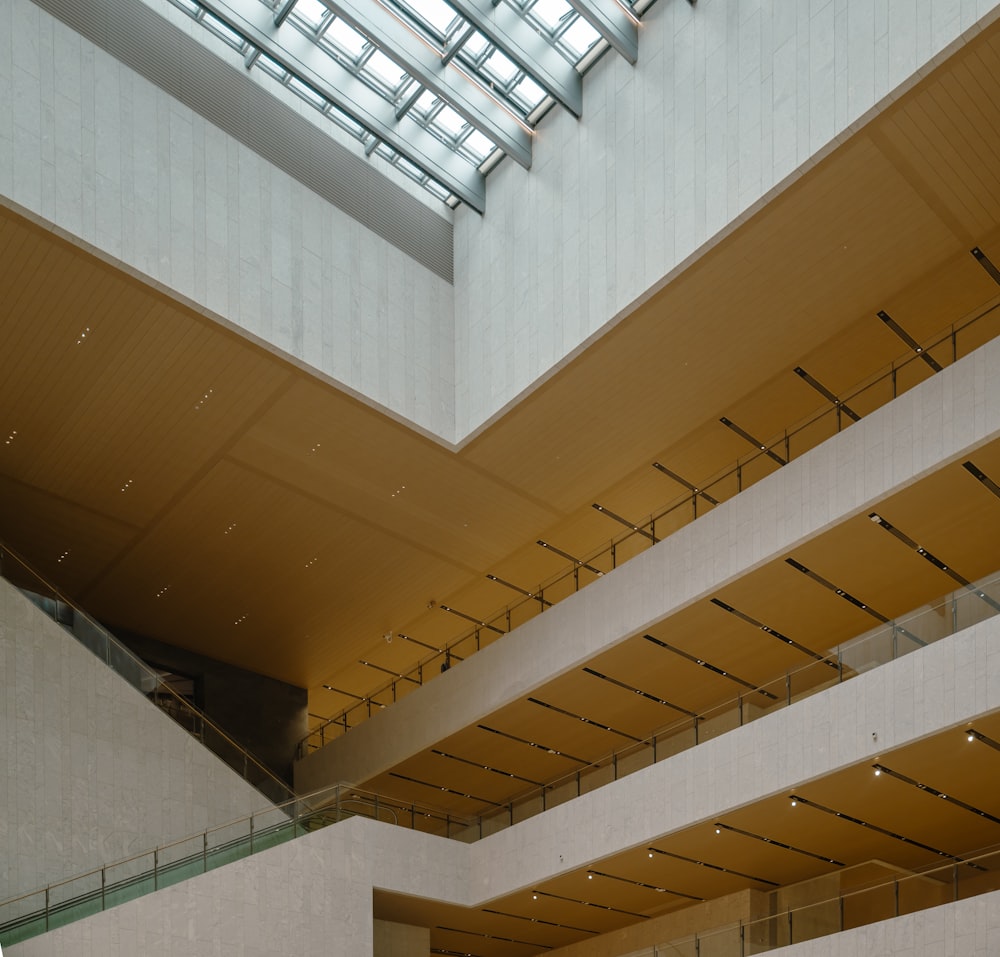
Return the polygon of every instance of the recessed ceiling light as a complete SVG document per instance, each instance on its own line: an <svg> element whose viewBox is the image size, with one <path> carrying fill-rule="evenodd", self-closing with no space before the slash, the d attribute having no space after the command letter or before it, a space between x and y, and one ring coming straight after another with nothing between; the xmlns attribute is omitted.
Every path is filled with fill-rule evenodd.
<svg viewBox="0 0 1000 957"><path fill-rule="evenodd" d="M240 624L246 620L247 616L248 615L244 614L234 621L234 625L238 625Z"/></svg>
<svg viewBox="0 0 1000 957"><path fill-rule="evenodd" d="M10 445L14 440L18 434L16 430L12 430L5 440L5 445Z"/></svg>
<svg viewBox="0 0 1000 957"><path fill-rule="evenodd" d="M76 342L77 345L81 345L91 331L89 325L81 332Z"/></svg>
<svg viewBox="0 0 1000 957"><path fill-rule="evenodd" d="M214 392L214 389L209 389L197 402L194 407L196 411L200 410L206 403Z"/></svg>
<svg viewBox="0 0 1000 957"><path fill-rule="evenodd" d="M133 479L128 479L120 489L121 492L125 492L133 483Z"/></svg>
<svg viewBox="0 0 1000 957"><path fill-rule="evenodd" d="M61 563L67 558L70 553L69 548L61 554L57 560L57 563Z"/></svg>
<svg viewBox="0 0 1000 957"><path fill-rule="evenodd" d="M228 535L237 527L237 523L233 521L225 530L223 534Z"/></svg>

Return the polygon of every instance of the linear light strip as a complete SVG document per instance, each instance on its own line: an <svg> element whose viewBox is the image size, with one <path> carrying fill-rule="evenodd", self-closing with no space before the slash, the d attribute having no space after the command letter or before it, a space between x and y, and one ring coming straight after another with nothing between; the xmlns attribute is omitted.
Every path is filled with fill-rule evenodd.
<svg viewBox="0 0 1000 957"><path fill-rule="evenodd" d="M723 866L691 858L654 847L650 847L648 852L661 855L716 871L751 880L755 882L775 887L781 886L779 883L750 874L730 869Z"/></svg>
<svg viewBox="0 0 1000 957"><path fill-rule="evenodd" d="M408 675L403 674L393 670L366 660L362 660L358 662L365 666L393 676L397 680L405 680L418 685L420 684L419 680ZM384 688L381 690L388 690Z"/></svg>
<svg viewBox="0 0 1000 957"><path fill-rule="evenodd" d="M755 684L724 670L717 666L673 646L649 634L643 634L645 639L668 651L740 685L749 690L758 692L771 700L777 700L777 695L760 688Z"/></svg>
<svg viewBox="0 0 1000 957"><path fill-rule="evenodd" d="M995 610L1000 612L1000 604L974 585L966 578L958 573L952 568L883 518L876 512L868 514L871 521L890 533L898 540L914 550L919 555L946 574L954 581L971 591Z"/></svg>
<svg viewBox="0 0 1000 957"><path fill-rule="evenodd" d="M996 283L1000 284L1000 270L982 251L979 247L974 247L970 252Z"/></svg>
<svg viewBox="0 0 1000 957"><path fill-rule="evenodd" d="M653 694L645 691L620 680L609 676L585 666L582 670L586 673L633 693L653 702L673 709L690 717L698 717L697 713L681 706L660 698Z"/></svg>
<svg viewBox="0 0 1000 957"><path fill-rule="evenodd" d="M535 942L511 938L495 934L468 930L440 925L436 925L436 929L441 931L475 937L506 943L510 943L523 946L536 947L546 950L552 949L549 947ZM467 952L461 952L463 957L467 957Z"/></svg>
<svg viewBox="0 0 1000 957"><path fill-rule="evenodd" d="M537 540L536 544L562 557L580 567L585 568L598 576L603 576L603 571L550 544L543 540Z"/></svg>
<svg viewBox="0 0 1000 957"><path fill-rule="evenodd" d="M483 770L511 779L523 782L538 787L544 787L543 782L539 782L504 770L481 764L480 762L474 761L436 749L430 749L433 754Z"/></svg>
<svg viewBox="0 0 1000 957"><path fill-rule="evenodd" d="M698 902L704 902L705 898L700 897L688 894L671 889L595 870L589 870L588 873L598 877L621 882L634 886L654 891L658 893L668 893L675 896Z"/></svg>
<svg viewBox="0 0 1000 957"><path fill-rule="evenodd" d="M795 367L792 371L829 401L833 403L837 409L844 412L851 419L856 422L860 420L861 416L856 413L843 402L836 395L803 369L800 367Z"/></svg>
<svg viewBox="0 0 1000 957"><path fill-rule="evenodd" d="M763 452L769 457L781 466L788 464L785 460L770 449L759 440L750 434L726 417L722 417L719 421L725 426L744 439L755 446L759 451Z"/></svg>
<svg viewBox="0 0 1000 957"><path fill-rule="evenodd" d="M440 792L444 792L459 797L480 802L497 808L506 806L502 803L499 803L479 796L466 793L444 786L425 781L405 775L399 773L394 771L389 771L390 776L402 780Z"/></svg>
<svg viewBox="0 0 1000 957"><path fill-rule="evenodd" d="M594 503L592 507L602 514L606 515L616 521L650 540L655 544L659 541L654 535L598 503Z"/></svg>
<svg viewBox="0 0 1000 957"><path fill-rule="evenodd" d="M600 935L602 931L570 925L560 923L535 917L530 917L523 915L501 911L490 908L482 908L482 913L535 923L542 925L594 935Z"/></svg>
<svg viewBox="0 0 1000 957"><path fill-rule="evenodd" d="M503 630L491 624L486 623L480 619L466 613L457 610L445 604L440 604L438 607L442 610L474 623L478 627L485 628L501 635L506 634Z"/></svg>
<svg viewBox="0 0 1000 957"><path fill-rule="evenodd" d="M718 829L723 829L758 841L776 847L790 851L809 858L836 865L841 867L846 866L844 862L766 837L747 830L720 822L714 826ZM802 801L800 797L795 800Z"/></svg>
<svg viewBox="0 0 1000 957"><path fill-rule="evenodd" d="M871 616L883 624L888 624L890 619L878 612L862 601L843 589L839 588L834 584L799 562L789 557L785 562L808 577Z"/></svg>
<svg viewBox="0 0 1000 957"><path fill-rule="evenodd" d="M976 730L971 728L964 732L968 735L972 735L975 739L1000 752L1000 742L999 742Z"/></svg>
<svg viewBox="0 0 1000 957"><path fill-rule="evenodd" d="M991 492L1000 499L1000 486L979 469L970 459L962 464L965 469L979 481Z"/></svg>
<svg viewBox="0 0 1000 957"><path fill-rule="evenodd" d="M904 843L924 850L939 856L946 857L958 863L968 864L972 868L984 871L988 869L947 852L866 821L838 811L797 795L792 795L791 799L798 803L821 811L825 813Z"/></svg>
<svg viewBox="0 0 1000 957"><path fill-rule="evenodd" d="M614 907L609 905L605 905L539 890L533 892L540 897L545 897L596 909L625 915L643 919L649 919L649 915L637 913Z"/></svg>
<svg viewBox="0 0 1000 957"><path fill-rule="evenodd" d="M697 487L679 475L658 462L653 462L652 466L693 493L700 496L713 505L718 505L719 501L698 487Z"/></svg>
<svg viewBox="0 0 1000 957"><path fill-rule="evenodd" d="M601 723L595 720L533 697L527 697L529 702L597 728L625 738L639 744L649 743L643 739Z"/></svg>
<svg viewBox="0 0 1000 957"><path fill-rule="evenodd" d="M879 319L890 329L936 372L942 371L942 366L931 356L890 316L883 309L877 313Z"/></svg>
<svg viewBox="0 0 1000 957"><path fill-rule="evenodd" d="M482 730L502 737L509 740L514 741L555 756L560 756L586 767L592 764L590 760L578 757L552 748L546 745L528 740L498 729L493 728L485 725L480 724L476 726Z"/></svg>
<svg viewBox="0 0 1000 957"><path fill-rule="evenodd" d="M552 602L545 599L542 595L529 591L492 574L486 574L486 579L502 585L526 597L534 599L538 601L543 605L547 607L552 607Z"/></svg>
<svg viewBox="0 0 1000 957"><path fill-rule="evenodd" d="M828 658L788 637L776 630L758 621L751 616L718 599L713 597L711 603L787 645L839 671L839 666Z"/></svg>
<svg viewBox="0 0 1000 957"><path fill-rule="evenodd" d="M1000 818L950 795L915 780L882 764L874 764L873 768L888 776L896 779L921 791L943 800L987 820L1000 825Z"/></svg>

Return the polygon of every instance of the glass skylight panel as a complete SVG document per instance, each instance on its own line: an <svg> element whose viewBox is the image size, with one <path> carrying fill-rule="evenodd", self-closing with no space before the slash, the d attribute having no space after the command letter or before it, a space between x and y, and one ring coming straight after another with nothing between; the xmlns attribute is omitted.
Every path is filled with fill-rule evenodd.
<svg viewBox="0 0 1000 957"><path fill-rule="evenodd" d="M506 86L517 76L518 66L497 48L483 63L483 69L497 79Z"/></svg>
<svg viewBox="0 0 1000 957"><path fill-rule="evenodd" d="M486 51L489 46L489 42L485 36L478 31L474 31L462 46L462 53L471 60L477 60Z"/></svg>
<svg viewBox="0 0 1000 957"><path fill-rule="evenodd" d="M424 90L411 108L425 118L429 115L439 101L437 97L429 91Z"/></svg>
<svg viewBox="0 0 1000 957"><path fill-rule="evenodd" d="M327 104L326 99L316 91L312 87L295 77L290 77L287 83L288 87L298 95L317 108L323 110Z"/></svg>
<svg viewBox="0 0 1000 957"><path fill-rule="evenodd" d="M528 75L524 75L511 91L511 96L524 110L526 114L531 112L547 97L548 93Z"/></svg>
<svg viewBox="0 0 1000 957"><path fill-rule="evenodd" d="M323 20L328 14L328 8L319 0L297 0L291 15L302 21L311 29L315 31L321 24Z"/></svg>
<svg viewBox="0 0 1000 957"><path fill-rule="evenodd" d="M244 39L240 34L233 30L224 22L209 12L205 11L202 14L202 23L234 49L242 51L245 43Z"/></svg>
<svg viewBox="0 0 1000 957"><path fill-rule="evenodd" d="M428 27L441 41L450 34L459 18L454 9L443 0L396 0L399 6Z"/></svg>
<svg viewBox="0 0 1000 957"><path fill-rule="evenodd" d="M494 143L487 137L477 130L473 130L462 143L463 148L475 157L477 165L487 158L493 151L496 148Z"/></svg>
<svg viewBox="0 0 1000 957"><path fill-rule="evenodd" d="M367 60L364 65L363 70L372 75L393 92L397 91L405 75L403 70L381 51L376 49Z"/></svg>
<svg viewBox="0 0 1000 957"><path fill-rule="evenodd" d="M368 41L366 37L354 29L341 18L335 18L326 30L323 37L324 41L329 41L335 44L355 62L359 59L368 45Z"/></svg>
<svg viewBox="0 0 1000 957"><path fill-rule="evenodd" d="M287 71L276 61L266 54L260 52L254 64L280 81L284 81L287 75Z"/></svg>
<svg viewBox="0 0 1000 957"><path fill-rule="evenodd" d="M564 20L575 11L565 0L536 0L529 12L532 18L536 20L548 29L553 35L562 25Z"/></svg>
<svg viewBox="0 0 1000 957"><path fill-rule="evenodd" d="M582 58L600 38L600 34L588 23L578 16L570 27L559 38L560 44L566 47L575 55L577 60Z"/></svg>
<svg viewBox="0 0 1000 957"><path fill-rule="evenodd" d="M444 106L434 117L432 122L445 132L452 140L457 140L466 129L468 125L465 119L449 106Z"/></svg>

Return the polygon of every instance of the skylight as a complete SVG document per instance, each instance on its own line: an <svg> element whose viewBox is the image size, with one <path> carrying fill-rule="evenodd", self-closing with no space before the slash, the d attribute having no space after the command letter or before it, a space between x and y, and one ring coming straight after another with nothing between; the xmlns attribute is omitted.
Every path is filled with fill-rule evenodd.
<svg viewBox="0 0 1000 957"><path fill-rule="evenodd" d="M481 211L485 203L484 173L505 155L527 168L531 161L532 127L556 104L581 115L580 76L612 45L634 62L635 21L615 0L556 0L163 0L182 10L243 56L247 70L262 69L364 145L366 154L377 154L451 206L465 201ZM592 25L610 20L600 33ZM577 11L590 8L589 22Z"/></svg>

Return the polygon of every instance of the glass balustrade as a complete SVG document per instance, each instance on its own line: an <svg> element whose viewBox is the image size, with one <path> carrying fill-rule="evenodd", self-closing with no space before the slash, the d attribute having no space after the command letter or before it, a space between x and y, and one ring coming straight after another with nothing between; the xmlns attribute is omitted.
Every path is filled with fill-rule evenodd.
<svg viewBox="0 0 1000 957"><path fill-rule="evenodd" d="M430 653L400 677L386 682L361 700L316 726L298 745L300 758L332 741L399 697L441 673L441 665L448 654L462 660L499 636L523 624L686 525L713 507L709 498L721 503L780 468L769 453L775 453L786 462L799 457L853 423L845 408L862 417L876 410L933 374L917 354L910 352L846 392L837 404L831 404L766 441L766 448L747 455L706 480L696 493L685 493L646 517L635 528L602 543L532 589L531 596L521 598L484 617L480 624L460 633L440 651ZM924 352L933 355L943 368L964 357L1000 333L1000 303L996 303L948 329L924 345Z"/></svg>
<svg viewBox="0 0 1000 957"><path fill-rule="evenodd" d="M0 575L113 670L138 690L271 801L281 803L293 796L293 791L285 783L214 723L151 668L118 641L102 626L77 607L8 548L0 545Z"/></svg>

